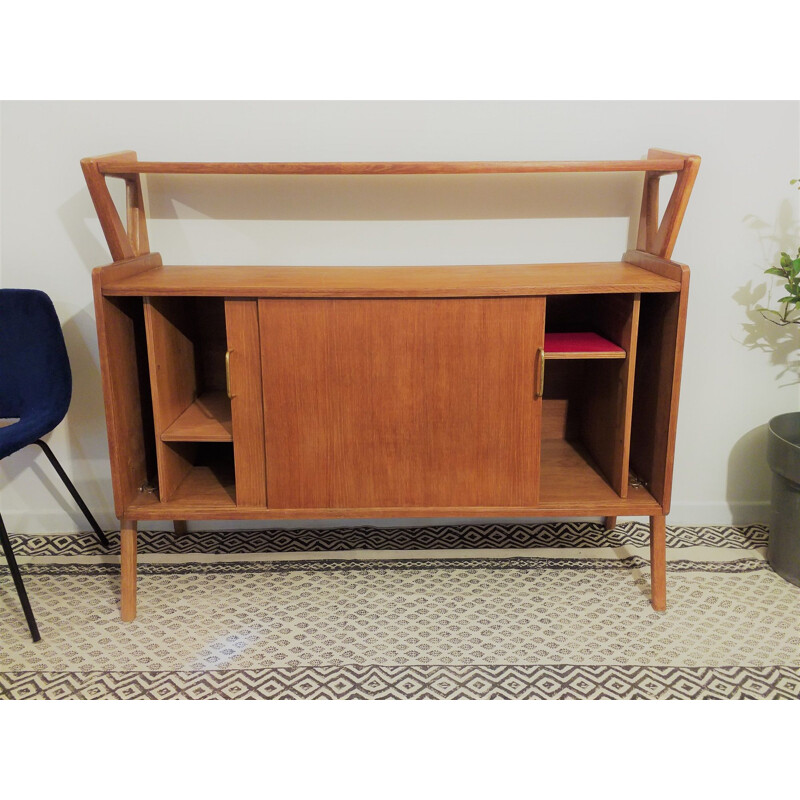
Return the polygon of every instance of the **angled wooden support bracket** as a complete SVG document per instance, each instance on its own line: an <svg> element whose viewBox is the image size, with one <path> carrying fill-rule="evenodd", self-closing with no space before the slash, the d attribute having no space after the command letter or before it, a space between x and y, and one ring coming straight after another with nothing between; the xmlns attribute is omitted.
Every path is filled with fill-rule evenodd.
<svg viewBox="0 0 800 800"><path fill-rule="evenodd" d="M104 161L122 162L137 162L137 157L135 151L125 151L98 157L82 159L81 164L88 188L114 262L132 258L149 253L149 242L147 232L145 210L140 175L137 173L113 175L125 179L126 187L127 230L123 223L109 192L103 167Z"/></svg>
<svg viewBox="0 0 800 800"><path fill-rule="evenodd" d="M659 180L666 173L662 171L649 171L645 172L641 212L636 249L667 259L671 257L699 167L700 156L683 154L651 148L648 152L648 160L680 157L684 158L684 167L678 171L675 186L660 224L658 214Z"/></svg>

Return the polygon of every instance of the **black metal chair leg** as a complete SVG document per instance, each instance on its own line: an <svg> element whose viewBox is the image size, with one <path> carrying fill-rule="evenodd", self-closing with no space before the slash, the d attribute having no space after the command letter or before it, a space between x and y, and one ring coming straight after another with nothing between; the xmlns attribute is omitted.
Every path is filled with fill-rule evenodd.
<svg viewBox="0 0 800 800"><path fill-rule="evenodd" d="M15 558L13 552L9 538L1 516L0 517L0 543L13 579L26 620L34 643L41 639L33 612L31 608L21 575Z"/></svg>
<svg viewBox="0 0 800 800"><path fill-rule="evenodd" d="M81 497L47 444L41 440L36 440L35 444L41 448L56 471L73 498L83 513L104 547L109 548L109 543L102 530Z"/></svg>

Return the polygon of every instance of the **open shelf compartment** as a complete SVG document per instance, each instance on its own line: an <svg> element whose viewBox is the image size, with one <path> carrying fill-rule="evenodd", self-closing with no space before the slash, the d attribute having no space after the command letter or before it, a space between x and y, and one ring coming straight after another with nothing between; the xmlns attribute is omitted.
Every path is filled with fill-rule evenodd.
<svg viewBox="0 0 800 800"><path fill-rule="evenodd" d="M145 299L144 306L157 461L159 495L162 500L176 499L198 462L198 453L207 450L209 445L200 447L198 443L225 443L232 459L232 441L231 404L226 391L226 363L227 337L224 299L220 298L161 297Z"/></svg>
<svg viewBox="0 0 800 800"><path fill-rule="evenodd" d="M162 489L159 493L162 499L166 499L179 504L201 506L206 508L233 509L236 505L235 475L233 453L233 448L230 443L208 442L178 442L165 445L165 450L169 451L174 460L180 461L182 475L166 498Z"/></svg>
<svg viewBox="0 0 800 800"><path fill-rule="evenodd" d="M546 470L545 440L568 443L577 452L584 453L598 474L603 476L609 487L622 499L628 497L628 485L633 388L640 301L639 294L609 294L608 295L547 297L544 349L545 372L542 407L542 467L543 481Z"/></svg>

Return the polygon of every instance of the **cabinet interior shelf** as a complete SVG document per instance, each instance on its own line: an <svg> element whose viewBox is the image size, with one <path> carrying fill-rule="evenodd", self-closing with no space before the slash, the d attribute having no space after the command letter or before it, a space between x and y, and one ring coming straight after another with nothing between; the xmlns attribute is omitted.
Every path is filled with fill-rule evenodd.
<svg viewBox="0 0 800 800"><path fill-rule="evenodd" d="M208 392L198 397L161 435L162 441L173 442L233 442L231 404L229 399L224 392Z"/></svg>
<svg viewBox="0 0 800 800"><path fill-rule="evenodd" d="M177 506L189 507L194 506L206 508L218 508L224 511L236 509L235 479L233 474L227 469L220 469L206 465L193 466L175 492L172 502ZM145 495L153 500L159 508L169 508L169 503L158 503L158 499L150 495Z"/></svg>
<svg viewBox="0 0 800 800"><path fill-rule="evenodd" d="M184 519L203 519L212 513L216 519L358 518L378 515L411 517L428 516L468 516L485 517L510 515L547 516L577 516L594 514L647 515L657 513L660 506L645 487L631 487L627 498L621 498L600 473L591 458L579 444L560 439L542 441L541 495L537 506L529 508L488 507L470 508L365 508L289 509L237 504L234 479L225 469L216 469L203 465L192 467L170 501L164 502L153 494L139 494L128 509L138 519L168 519L177 513Z"/></svg>
<svg viewBox="0 0 800 800"><path fill-rule="evenodd" d="M624 349L596 333L590 332L577 332L573 333L546 333L544 339L544 351L547 359L623 359L627 356Z"/></svg>

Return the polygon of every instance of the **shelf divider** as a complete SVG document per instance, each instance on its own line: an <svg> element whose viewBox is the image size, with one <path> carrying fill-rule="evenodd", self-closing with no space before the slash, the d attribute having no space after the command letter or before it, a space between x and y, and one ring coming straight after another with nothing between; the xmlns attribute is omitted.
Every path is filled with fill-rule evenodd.
<svg viewBox="0 0 800 800"><path fill-rule="evenodd" d="M162 441L184 441L233 442L232 429L231 402L223 391L214 391L199 396L161 435Z"/></svg>

